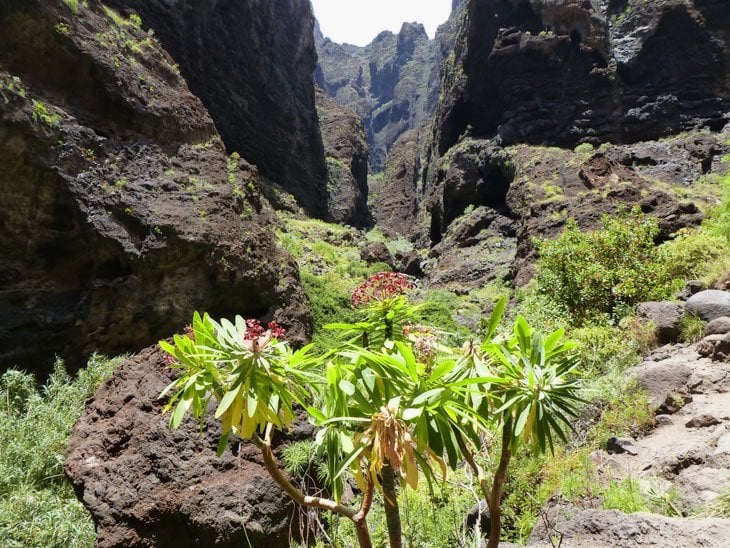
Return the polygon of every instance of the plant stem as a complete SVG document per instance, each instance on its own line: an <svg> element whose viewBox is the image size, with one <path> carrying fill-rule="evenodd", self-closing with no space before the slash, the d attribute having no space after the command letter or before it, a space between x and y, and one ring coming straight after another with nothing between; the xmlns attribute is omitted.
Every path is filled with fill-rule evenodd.
<svg viewBox="0 0 730 548"><path fill-rule="evenodd" d="M490 513L490 531L487 548L497 548L499 544L501 533L501 497L507 469L511 458L510 444L512 437L512 417L508 415L505 419L502 431L502 446L499 464L495 472L491 492L491 497L487 498L487 501Z"/></svg>
<svg viewBox="0 0 730 548"><path fill-rule="evenodd" d="M374 489L374 484L371 476L368 473L366 488L361 501L360 507L355 515L351 518L355 526L359 544L361 548L372 548L372 544L366 518L372 504Z"/></svg>
<svg viewBox="0 0 730 548"><path fill-rule="evenodd" d="M389 538L390 548L402 548L402 529L396 490L395 474L391 465L387 462L382 469L382 486L384 497L384 508Z"/></svg>
<svg viewBox="0 0 730 548"><path fill-rule="evenodd" d="M344 516L352 520L356 527L360 548L372 548L366 517L372 503L373 490L371 481L364 495L359 509L352 508L341 504L331 499L307 495L292 484L280 468L271 447L272 424L268 424L263 440L255 435L250 440L261 450L265 467L273 479L286 494L296 503L302 506L328 510Z"/></svg>

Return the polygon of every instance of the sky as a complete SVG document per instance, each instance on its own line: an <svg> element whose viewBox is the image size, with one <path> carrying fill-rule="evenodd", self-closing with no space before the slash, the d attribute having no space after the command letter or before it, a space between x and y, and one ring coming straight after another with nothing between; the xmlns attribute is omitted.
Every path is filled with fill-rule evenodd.
<svg viewBox="0 0 730 548"><path fill-rule="evenodd" d="M362 46L366 45L383 30L389 30L396 33L400 30L402 23L416 21L423 24L429 37L433 38L437 26L445 22L449 15L451 7L451 0L312 0L315 16L318 20L323 34L338 43L346 43Z"/></svg>

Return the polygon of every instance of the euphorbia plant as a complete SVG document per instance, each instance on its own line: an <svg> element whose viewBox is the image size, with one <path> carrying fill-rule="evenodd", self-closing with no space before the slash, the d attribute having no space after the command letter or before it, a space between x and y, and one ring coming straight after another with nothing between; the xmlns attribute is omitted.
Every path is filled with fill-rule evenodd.
<svg viewBox="0 0 730 548"><path fill-rule="evenodd" d="M578 397L579 382L577 375L579 360L574 350L575 344L564 339L564 330L559 329L545 337L531 328L523 317L518 317L514 324L512 336L504 340L495 340L494 335L504 309L504 299L496 307L490 319L485 340L479 349L473 348L473 360L486 369L488 381L482 385L482 394L491 409L491 420L501 433L500 457L490 480L476 461L473 449L463 437L459 439L462 454L476 475L488 505L490 516L490 528L488 548L498 547L501 533L501 497L510 460L521 442L530 446L535 453L543 453L554 448L554 435L566 442L566 431L572 428L570 418L578 414L578 405L582 400Z"/></svg>
<svg viewBox="0 0 730 548"><path fill-rule="evenodd" d="M358 508L344 505L337 501L308 495L295 487L281 470L271 447L273 430L289 427L294 417L294 403L304 406L311 404L312 392L320 382L317 372L321 364L309 355L310 345L294 353L285 341L280 340L284 331L273 323L266 330L255 320L246 320L237 316L235 324L223 319L219 324L207 315L201 316L196 312L189 335L174 335L173 344L160 340L160 345L171 357L170 366L180 370L180 376L165 389L161 395L175 391L166 408L174 409L170 421L171 428L179 427L185 413L190 410L202 423L209 403L214 398L217 402L216 417L222 421L222 435L218 447L219 455L224 451L231 433L254 443L261 451L267 470L280 487L298 504L332 511L347 517L354 522L361 546L372 546L365 518L372 502L372 497L363 497Z"/></svg>
<svg viewBox="0 0 730 548"><path fill-rule="evenodd" d="M353 294L353 305L360 312L361 322L328 326L350 331L350 341L320 357L310 356L311 346L294 352L283 339L283 331L273 323L264 329L256 320L216 321L196 313L190 333L160 344L181 374L161 395L174 392L166 408L172 409L171 427L179 426L187 410L202 421L211 400L218 404L214 415L222 421L222 436L217 450L222 453L232 433L259 446L268 472L284 491L300 505L332 511L353 520L361 547L372 546L366 520L376 490L382 490L391 547L401 547L401 529L397 499L397 484L416 489L421 476L430 483L465 459L477 474L491 511L490 547L499 542L501 492L510 458L520 439L543 451L552 445L552 432L563 438L569 415L575 414L576 384L570 377L577 364L559 331L544 339L519 318L512 337L503 342L494 338L506 302L499 302L489 321L483 345L470 341L457 351L441 345L433 328L412 323L416 309L409 301L406 294L415 284L403 274L382 273L369 278ZM316 440L325 464L332 499L310 496L294 486L282 472L270 445L274 429L286 429L294 418L294 404L302 406L319 429ZM496 424L503 431L500 463L490 484L475 459L483 430ZM341 503L345 474L353 477L363 494L357 508Z"/></svg>

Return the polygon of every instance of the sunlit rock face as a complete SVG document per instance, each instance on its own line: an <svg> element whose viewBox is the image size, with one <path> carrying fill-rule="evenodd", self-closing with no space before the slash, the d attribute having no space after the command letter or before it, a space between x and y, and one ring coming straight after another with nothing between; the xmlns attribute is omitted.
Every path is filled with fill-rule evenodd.
<svg viewBox="0 0 730 548"><path fill-rule="evenodd" d="M35 0L1 0L0 9L0 185L3 191L0 227L0 368L16 366L45 373L57 355L78 366L94 350L112 354L138 350L185 327L195 309L218 315L246 314L250 316L277 318L303 340L309 321L295 262L279 248L258 192L258 171L246 161L228 158L213 121L200 100L191 93L171 58L150 35L133 22L94 3L73 12L66 3Z"/></svg>
<svg viewBox="0 0 730 548"><path fill-rule="evenodd" d="M151 28L178 65L191 90L206 106L229 152L237 151L248 161L256 165L262 174L293 194L309 214L325 217L327 176L324 151L315 108L313 73L317 60L313 36L314 20L309 0L186 0L171 2L164 0L109 0L109 4L123 11L131 8L141 16L144 28Z"/></svg>
<svg viewBox="0 0 730 548"><path fill-rule="evenodd" d="M452 49L463 0L455 0L450 18L438 30L434 39L430 41L421 23L404 23L397 34L387 31L381 33L365 47L334 43L315 28L315 39L319 61L315 75L317 84L338 102L353 109L363 120L370 149L369 160L371 171L379 172L383 170L388 152L399 136L407 130L421 127L428 120L438 100L441 63Z"/></svg>

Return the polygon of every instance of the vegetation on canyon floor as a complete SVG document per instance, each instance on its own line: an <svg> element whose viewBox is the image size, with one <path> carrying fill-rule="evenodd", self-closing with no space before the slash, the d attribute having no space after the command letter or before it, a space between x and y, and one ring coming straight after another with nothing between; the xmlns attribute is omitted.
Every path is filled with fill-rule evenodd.
<svg viewBox="0 0 730 548"><path fill-rule="evenodd" d="M407 309L414 323L432 324L441 348L457 349L475 335L454 318L490 318L491 309L502 294L511 297L503 325L514 325L522 315L535 331L548 332L563 328L575 343L585 383L579 395L585 400L566 442L556 443L555 453L534 453L524 444L514 448L502 498L503 538L524 542L547 500L558 491L567 502L602 501L603 507L628 511L647 510L672 515L684 511L672 493L645 491L631 478L618 481L599 473L588 455L605 444L607 437L641 433L653 426L646 396L624 372L655 344L649 327L633 318L633 305L645 298L669 298L687 278L703 278L707 283L729 271L730 243L730 196L725 200L699 229L686 230L658 246L653 245L653 223L636 212L605 222L602 233L584 234L571 227L558 239L540 244L543 255L533 284L514 292L500 283L459 295L448 291L414 288L413 297L418 306ZM90 546L94 541L93 524L62 475L63 452L71 427L96 387L122 361L95 358L74 378L59 367L40 390L31 376L15 371L6 372L0 379L0 543L10 546ZM350 293L369 276L385 268L382 264L369 265L361 260L350 228L285 216L279 238L298 260L316 322L313 356L353 339L347 330L324 329L327 323L349 324L357 330L358 312L351 307ZM440 461L431 458L433 474L429 477L428 452L422 452L419 472L432 480L415 483L413 468L401 461L401 470L417 489L396 489L404 543L410 546L471 546L473 532L464 525L464 516L482 496L477 475L463 458L450 459L453 470L442 482ZM347 432L345 445L366 439L366 422L330 419L346 416L340 408L323 415L311 414L324 428L323 439L343 440L338 433ZM502 421L498 426L484 424L474 456L475 464L493 477L499 463ZM285 451L284 464L292 471L317 469L311 463L326 462L316 444L295 443ZM319 515L328 539L318 541L346 547L355 543L356 529L346 517ZM388 535L386 496L378 490L368 523L373 544L386 543ZM410 344L396 346L376 359L377 353L360 345L355 362L378 368L385 356L397 355L403 364L415 353ZM362 369L347 366L336 384L340 394L367 387ZM728 516L728 497L724 495L706 508L706 515ZM575 257L593 263L594 269L563 269L561 258ZM384 409L395 409L390 397L383 395L380 408L362 411L360 418L374 417ZM684 331L690 341L702 326L688 323ZM311 373L326 376L321 360L314 360ZM622 264L601 263L601 257L615 257L621 250ZM510 329L490 334L503 336L502 344L509 348ZM398 413L419 407L401 400ZM427 448L412 436L414 454ZM389 247L408 247L407 241L386 242ZM375 231L364 237L382 241L386 240ZM415 431L404 421L404 431L413 436ZM346 468L366 454L364 448ZM617 279L624 285L622 291L614 290ZM329 475L337 476L343 460ZM261 420L273 419L264 409Z"/></svg>

